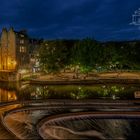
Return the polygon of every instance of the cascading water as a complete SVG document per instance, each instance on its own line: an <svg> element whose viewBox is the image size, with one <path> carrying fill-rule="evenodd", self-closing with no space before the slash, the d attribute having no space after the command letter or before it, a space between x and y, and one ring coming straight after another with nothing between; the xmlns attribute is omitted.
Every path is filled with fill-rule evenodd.
<svg viewBox="0 0 140 140"><path fill-rule="evenodd" d="M17 137L21 139L41 139L41 137L45 139L53 138L60 139L108 139L121 139L128 140L132 139L134 140L140 137L140 111L139 100L134 100L134 92L140 90L140 85L104 85L82 86L47 86L47 89L42 86L33 86L31 85L17 89L13 86L7 87L3 85L0 89L1 114L5 114L2 122L4 123L0 125L0 138L8 137L7 133L7 129L13 134ZM18 101L19 107L10 108L10 102L14 105ZM115 95L115 99L112 98L112 95ZM7 109L2 105L6 105ZM13 138L10 134L9 137ZM5 129L3 129L3 124Z"/></svg>
<svg viewBox="0 0 140 140"><path fill-rule="evenodd" d="M66 116L52 117L52 119L46 119L42 120L41 124L39 124L39 132L44 139L48 138L49 135L52 138L67 139L72 137L79 138L91 138L95 137L101 139L120 139L127 140L129 137L136 138L139 136L139 133L133 133L132 125L135 124L136 127L135 130L140 130L139 126L140 124L140 120L138 119L134 120L129 118L111 119L99 119L101 118L95 119L96 118L94 115L89 117L89 114L87 114L87 116L85 111L84 115L80 115L81 113L82 112L79 113L71 116L70 114L64 115Z"/></svg>

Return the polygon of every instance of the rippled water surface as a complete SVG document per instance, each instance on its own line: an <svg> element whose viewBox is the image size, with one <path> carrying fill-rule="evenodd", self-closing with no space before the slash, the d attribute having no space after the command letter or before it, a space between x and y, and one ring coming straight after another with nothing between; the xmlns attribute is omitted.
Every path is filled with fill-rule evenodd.
<svg viewBox="0 0 140 140"><path fill-rule="evenodd" d="M1 102L6 101L20 100L39 99L134 99L134 92L136 91L140 91L140 85L119 85L109 84L89 85L91 86L85 85L86 86L82 85L67 85L51 86L45 85L47 86L32 85L20 83L0 83L0 100Z"/></svg>

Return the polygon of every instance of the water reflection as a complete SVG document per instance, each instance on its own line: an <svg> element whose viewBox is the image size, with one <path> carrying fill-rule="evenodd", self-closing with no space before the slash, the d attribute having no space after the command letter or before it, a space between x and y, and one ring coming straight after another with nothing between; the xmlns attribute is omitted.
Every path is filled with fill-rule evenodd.
<svg viewBox="0 0 140 140"><path fill-rule="evenodd" d="M48 137L48 133L54 136L61 136L60 140L61 139L70 138L74 138L83 139L81 138L90 139L96 138L100 139L104 138L109 139L117 138L118 139L134 139L139 137L140 127L140 120L138 119L121 118L119 119L112 118L106 119L95 119L95 117L88 117L82 117L80 113L93 112L91 113L106 111L107 108L110 113L113 112L113 109L116 109L120 111L130 109L129 112L133 113L134 109L135 109L133 104L126 106L114 104L115 105L109 105L101 104L102 100L98 105L89 104L89 100L82 100L80 105L77 100L84 99L108 99L113 100L118 99L134 99L134 91L140 91L140 85L104 84L90 85L64 85L55 86L47 85L43 86L37 85L31 85L23 83L0 83L0 102L14 101L17 100L21 101L26 100L54 99L58 99L49 104L49 100L44 103L35 103L34 105L30 103L23 105L23 111L19 108L19 112L15 112L11 113L5 118L5 122L10 129L22 138L29 139L39 139L40 137L37 132L36 129L37 124L42 120L44 121L45 118L50 117L54 118L56 114L59 115L60 119L47 123L44 122L40 127L41 135L44 138ZM58 104L59 99L71 99L75 100L75 107L73 101L67 104L65 103ZM78 113L72 118L70 115L70 113ZM69 119L65 119L67 116L63 117L62 114L68 115ZM139 106L137 105L135 111L139 111ZM48 127L44 130L44 129L45 127ZM66 101L62 100L64 102Z"/></svg>
<svg viewBox="0 0 140 140"><path fill-rule="evenodd" d="M29 95L30 92L30 97L28 96L30 99L134 99L134 92L140 90L140 87L136 85L101 85L83 86L66 85L64 86L36 86L32 85L26 89L27 91L22 92L19 94L23 96L24 99L25 92L28 92Z"/></svg>
<svg viewBox="0 0 140 140"><path fill-rule="evenodd" d="M85 85L78 86L74 85L70 85L48 86L31 85L22 83L0 83L0 102L6 101L21 100L27 100L46 99L134 99L134 92L136 91L140 91L140 86L138 85L122 85L110 84L90 85L91 86Z"/></svg>
<svg viewBox="0 0 140 140"><path fill-rule="evenodd" d="M16 92L14 91L10 91L3 89L0 88L0 102L4 102L13 101L17 100Z"/></svg>

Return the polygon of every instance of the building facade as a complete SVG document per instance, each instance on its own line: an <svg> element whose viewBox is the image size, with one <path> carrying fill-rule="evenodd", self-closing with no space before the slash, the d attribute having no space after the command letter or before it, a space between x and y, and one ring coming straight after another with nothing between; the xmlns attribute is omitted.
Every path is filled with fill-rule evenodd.
<svg viewBox="0 0 140 140"><path fill-rule="evenodd" d="M29 39L27 34L26 31L21 31L17 32L12 28L11 27L8 31L5 27L4 29L3 27L0 39L0 70L5 71L5 70L12 71L16 71L21 68L27 67L29 64Z"/></svg>

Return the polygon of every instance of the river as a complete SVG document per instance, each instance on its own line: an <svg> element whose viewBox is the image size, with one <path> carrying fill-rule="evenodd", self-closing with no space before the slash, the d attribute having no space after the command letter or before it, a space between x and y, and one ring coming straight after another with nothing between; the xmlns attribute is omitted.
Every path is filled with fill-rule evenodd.
<svg viewBox="0 0 140 140"><path fill-rule="evenodd" d="M135 99L134 94L135 91L140 91L140 85L105 84L87 85L47 85L43 86L39 85L32 85L25 83L0 83L0 97L1 113L3 116L2 123L0 129L0 134L4 133L6 135L0 135L0 138L7 138L6 130L10 131L12 136L16 137L20 139L86 139L123 139L127 140L132 139L138 139L140 136L140 112L139 99ZM3 124L6 129L2 128Z"/></svg>

